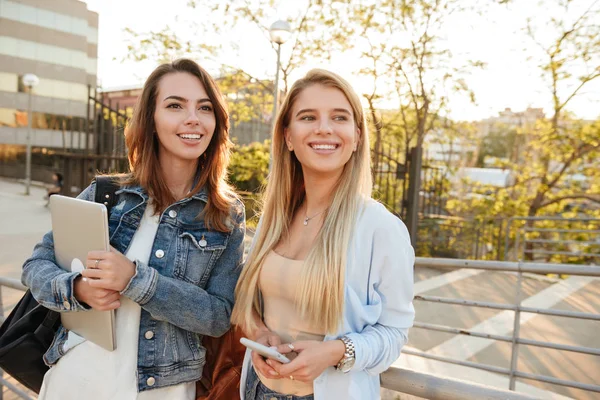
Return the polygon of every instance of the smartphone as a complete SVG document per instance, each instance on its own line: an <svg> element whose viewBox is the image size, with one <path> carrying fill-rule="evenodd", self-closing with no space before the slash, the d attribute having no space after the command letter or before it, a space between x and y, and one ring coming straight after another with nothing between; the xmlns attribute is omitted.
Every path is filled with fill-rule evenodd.
<svg viewBox="0 0 600 400"><path fill-rule="evenodd" d="M290 360L285 356L277 351L273 349L251 340L245 338L241 338L239 342L251 350L256 352L264 357L272 359L284 364L290 363Z"/></svg>

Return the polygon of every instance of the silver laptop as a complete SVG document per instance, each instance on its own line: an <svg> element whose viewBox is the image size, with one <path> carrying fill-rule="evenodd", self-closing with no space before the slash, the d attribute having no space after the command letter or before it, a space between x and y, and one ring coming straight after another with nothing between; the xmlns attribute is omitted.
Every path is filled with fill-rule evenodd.
<svg viewBox="0 0 600 400"><path fill-rule="evenodd" d="M107 216L107 209L103 204L57 195L50 196L49 205L51 214L55 253L57 264L62 268L68 271L80 271L84 268L89 251L110 250ZM110 351L116 349L115 324L115 310L107 311L88 310L90 311L61 313L61 323L65 328Z"/></svg>

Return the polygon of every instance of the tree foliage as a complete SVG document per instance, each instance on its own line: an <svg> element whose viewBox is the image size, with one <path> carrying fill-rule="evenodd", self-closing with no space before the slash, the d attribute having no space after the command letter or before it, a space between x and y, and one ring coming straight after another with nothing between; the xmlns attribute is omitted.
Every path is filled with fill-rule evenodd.
<svg viewBox="0 0 600 400"><path fill-rule="evenodd" d="M263 142L256 142L249 145L241 146L236 146L231 156L229 168L229 181L238 191L253 193L258 193L266 183L269 168L270 140Z"/></svg>

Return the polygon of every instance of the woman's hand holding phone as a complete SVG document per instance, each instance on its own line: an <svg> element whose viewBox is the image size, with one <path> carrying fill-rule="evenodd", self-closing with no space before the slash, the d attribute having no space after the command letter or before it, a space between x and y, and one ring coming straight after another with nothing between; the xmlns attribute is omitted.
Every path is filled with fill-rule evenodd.
<svg viewBox="0 0 600 400"><path fill-rule="evenodd" d="M253 366L261 375L270 379L280 379L282 378L270 364L274 362L275 366L283 364L273 360L266 360L261 355L254 351L251 353ZM255 336L254 341L268 347L275 347L281 345L281 340L278 335L267 329L261 329Z"/></svg>
<svg viewBox="0 0 600 400"><path fill-rule="evenodd" d="M280 375L282 377L288 378L291 376L296 380L307 383L311 383L329 367L337 365L344 355L345 347L341 340L321 341L308 340L304 341L298 341L291 344L283 344L278 346L277 351L284 355L293 351L299 354L290 363L284 364L273 362L269 362Z"/></svg>

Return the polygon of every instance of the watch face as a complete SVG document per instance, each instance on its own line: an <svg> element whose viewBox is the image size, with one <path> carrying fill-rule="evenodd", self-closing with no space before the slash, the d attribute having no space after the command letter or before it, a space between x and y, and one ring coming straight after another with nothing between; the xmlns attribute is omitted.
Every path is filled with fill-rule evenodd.
<svg viewBox="0 0 600 400"><path fill-rule="evenodd" d="M347 358L341 362L340 370L345 373L349 372L351 370L355 363L355 359L353 358Z"/></svg>

